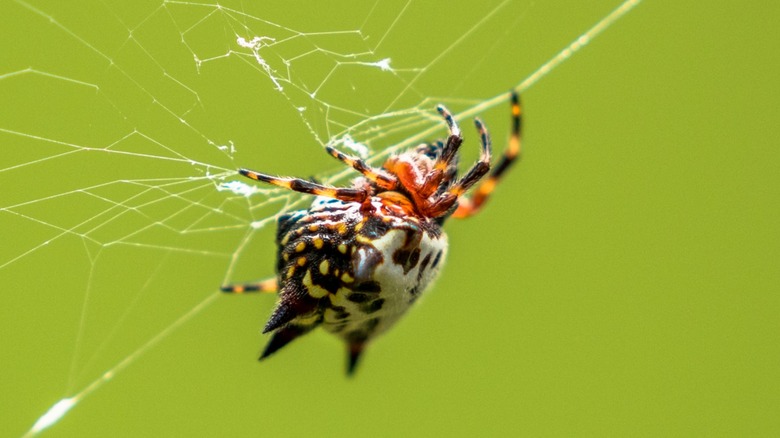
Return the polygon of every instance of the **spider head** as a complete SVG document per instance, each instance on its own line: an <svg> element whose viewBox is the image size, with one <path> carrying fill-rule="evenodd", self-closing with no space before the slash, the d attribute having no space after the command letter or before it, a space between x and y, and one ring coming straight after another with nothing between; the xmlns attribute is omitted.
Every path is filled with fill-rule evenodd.
<svg viewBox="0 0 780 438"><path fill-rule="evenodd" d="M442 105L436 108L445 120L449 128L449 135L446 140L422 145L401 154L392 156L384 163L383 168L396 179L393 185L378 191L377 196L384 199L386 204L395 204L401 206L406 213L442 221L458 208L458 200L469 188L486 174L490 168L490 140L487 130L479 119L474 120L480 138L481 148L480 159L459 179L457 178L458 152L463 140L460 129L451 114Z"/></svg>
<svg viewBox="0 0 780 438"><path fill-rule="evenodd" d="M446 192L457 178L457 170L458 158L457 149L462 139L458 136L450 139L446 142L442 141L428 144L422 144L412 149L397 155L391 156L382 167L397 178L397 187L391 191L381 192L376 195L396 204L407 205L413 209L409 213L432 218L436 218L449 215L457 206L457 196Z"/></svg>

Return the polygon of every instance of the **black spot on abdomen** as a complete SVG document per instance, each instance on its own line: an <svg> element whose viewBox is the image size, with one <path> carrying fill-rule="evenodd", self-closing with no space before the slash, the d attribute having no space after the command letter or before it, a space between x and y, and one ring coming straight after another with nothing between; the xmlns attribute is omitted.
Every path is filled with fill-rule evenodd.
<svg viewBox="0 0 780 438"><path fill-rule="evenodd" d="M411 250L405 249L400 249L396 251L393 255L393 262L403 268L404 274L408 273L411 270L418 264L421 251L419 247Z"/></svg>
<svg viewBox="0 0 780 438"><path fill-rule="evenodd" d="M381 287L379 283L375 281L366 281L361 283L354 286L353 290L357 292L363 292L374 293L381 292Z"/></svg>
<svg viewBox="0 0 780 438"><path fill-rule="evenodd" d="M443 250L439 250L436 255L431 265L431 268L436 268L438 265L440 261L443 254Z"/></svg>
<svg viewBox="0 0 780 438"><path fill-rule="evenodd" d="M367 314L371 314L381 310L385 302L385 299L379 298L367 304L368 305L361 306L362 311Z"/></svg>
<svg viewBox="0 0 780 438"><path fill-rule="evenodd" d="M367 301L369 297L367 294L359 293L353 293L349 295L348 294L347 299L350 301L356 303L362 303Z"/></svg>
<svg viewBox="0 0 780 438"><path fill-rule="evenodd" d="M421 279L431 260L431 253L430 253L425 256L425 257L421 263L420 266L417 277L417 278L418 283Z"/></svg>

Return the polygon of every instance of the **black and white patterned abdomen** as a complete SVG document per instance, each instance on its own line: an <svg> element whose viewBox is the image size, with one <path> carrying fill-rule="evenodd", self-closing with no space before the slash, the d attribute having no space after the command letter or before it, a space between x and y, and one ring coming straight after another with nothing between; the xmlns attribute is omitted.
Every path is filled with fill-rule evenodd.
<svg viewBox="0 0 780 438"><path fill-rule="evenodd" d="M296 212L280 219L277 239L279 246L277 268L280 285L280 302L266 329L274 329L283 325L307 331L319 325L343 338L351 345L361 345L390 327L399 319L437 277L446 256L447 236L434 221L397 213L383 205L379 199L371 203L373 209L366 212L366 204L352 203L319 197L310 210Z"/></svg>
<svg viewBox="0 0 780 438"><path fill-rule="evenodd" d="M354 341L375 336L390 328L412 305L435 279L438 275L446 254L446 236L443 232L434 238L421 231L418 241L410 241L411 232L407 229L390 229L382 237L357 243L356 252L352 259L352 264L355 271L363 271L372 286L369 291L358 284L356 288L346 285L330 298L331 307L325 310L323 326L328 331L339 334L348 341Z"/></svg>

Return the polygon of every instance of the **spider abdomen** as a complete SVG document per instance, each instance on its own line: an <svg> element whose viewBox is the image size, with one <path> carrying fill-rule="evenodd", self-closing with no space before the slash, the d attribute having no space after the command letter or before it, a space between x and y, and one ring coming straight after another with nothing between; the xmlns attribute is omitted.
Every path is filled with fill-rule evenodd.
<svg viewBox="0 0 780 438"><path fill-rule="evenodd" d="M277 267L280 290L280 301L264 331L275 331L264 356L279 349L288 342L319 325L345 340L350 347L352 368L364 344L391 327L411 306L438 275L446 255L447 237L435 221L406 215L388 208L377 198L361 203L318 198L309 210L295 212L280 219L277 240L279 246Z"/></svg>
<svg viewBox="0 0 780 438"><path fill-rule="evenodd" d="M438 275L441 266L446 254L446 237L443 233L434 238L421 231L419 241L409 243L410 229L390 229L382 237L358 243L356 252L351 260L352 267L359 279L362 268L368 276L351 284L346 284L334 294L329 297L329 305L324 312L323 327L329 332L337 334L350 343L364 342L388 329L406 312Z"/></svg>

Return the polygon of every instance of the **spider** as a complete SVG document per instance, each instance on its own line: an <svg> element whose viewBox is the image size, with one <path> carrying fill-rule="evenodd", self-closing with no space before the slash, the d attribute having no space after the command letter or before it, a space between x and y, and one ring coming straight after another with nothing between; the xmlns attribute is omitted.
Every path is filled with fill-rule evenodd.
<svg viewBox="0 0 780 438"><path fill-rule="evenodd" d="M320 326L346 341L348 354L347 375L352 374L367 343L396 323L437 277L447 254L447 237L441 226L448 217L466 218L479 212L501 178L519 157L521 149L521 107L518 94L511 93L512 130L508 145L498 165L491 171L491 142L486 126L478 119L474 119L481 146L479 160L458 178L458 152L463 140L460 129L449 111L441 104L436 108L448 126L449 136L434 143L422 145L388 158L381 168L371 166L361 159L344 154L330 146L326 146L327 153L362 174L347 188L337 188L301 179L277 177L245 169L238 170L242 176L291 190L317 196L308 210L293 211L278 218L276 277L253 283L223 286L221 291L231 293L256 292L279 292L278 303L262 331L273 335L259 358L264 359L297 338ZM465 193L486 175L488 176L470 197Z"/></svg>

